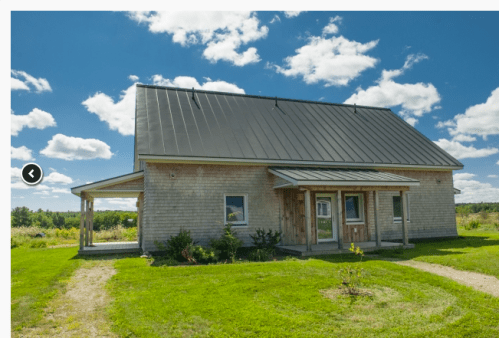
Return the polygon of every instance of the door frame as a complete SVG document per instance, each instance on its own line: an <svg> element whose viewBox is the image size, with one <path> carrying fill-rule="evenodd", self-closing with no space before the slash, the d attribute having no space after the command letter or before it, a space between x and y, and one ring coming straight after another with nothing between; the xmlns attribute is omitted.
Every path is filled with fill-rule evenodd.
<svg viewBox="0 0 499 338"><path fill-rule="evenodd" d="M316 236L317 244L322 243L330 242L334 242L338 241L338 232L337 234L338 229L336 220L337 216L337 205L338 207L337 198L337 193L315 193L315 199L314 203L315 203ZM319 218L318 216L317 199L321 197L330 197L331 201L331 213L332 233L332 237L327 239L319 239L319 231L318 224Z"/></svg>

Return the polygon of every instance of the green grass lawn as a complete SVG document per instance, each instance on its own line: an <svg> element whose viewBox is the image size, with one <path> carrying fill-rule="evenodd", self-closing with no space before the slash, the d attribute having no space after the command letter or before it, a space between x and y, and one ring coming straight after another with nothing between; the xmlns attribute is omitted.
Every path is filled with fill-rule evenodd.
<svg viewBox="0 0 499 338"><path fill-rule="evenodd" d="M77 253L77 248L38 249L16 248L11 251L11 324L13 330L17 330L25 326L35 325L42 317L43 311L47 304L65 284L71 275L80 265L81 261L77 259L72 259Z"/></svg>
<svg viewBox="0 0 499 338"><path fill-rule="evenodd" d="M330 336L365 337L424 337L428 336L457 337L465 336L480 337L490 337L499 335L499 299L473 290L448 279L383 261L372 260L360 263L339 263L321 259L183 267L153 266L140 257L117 261L115 266L118 271L109 284L109 289L114 299L110 311L115 330L123 337L237 337L242 336L265 337L326 337ZM331 300L322 293L335 292L340 282L337 270L349 264L361 266L370 274L363 287L374 292L374 297L351 298L340 294Z"/></svg>
<svg viewBox="0 0 499 338"><path fill-rule="evenodd" d="M410 259L449 266L462 270L473 271L495 276L499 279L499 232L492 230L468 230L458 227L460 238L444 240L428 240L415 242L415 249L404 250L402 254L398 254L392 251L380 251L381 256L405 259Z"/></svg>

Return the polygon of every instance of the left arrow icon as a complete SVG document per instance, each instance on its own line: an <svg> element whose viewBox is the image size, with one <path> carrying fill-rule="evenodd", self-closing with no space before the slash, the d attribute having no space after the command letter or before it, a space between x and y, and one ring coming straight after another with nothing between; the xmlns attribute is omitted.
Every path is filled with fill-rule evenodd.
<svg viewBox="0 0 499 338"><path fill-rule="evenodd" d="M43 172L41 168L38 164L34 163L27 163L27 164L23 166L21 174L23 182L29 185L35 185L41 182L41 181L43 177Z"/></svg>

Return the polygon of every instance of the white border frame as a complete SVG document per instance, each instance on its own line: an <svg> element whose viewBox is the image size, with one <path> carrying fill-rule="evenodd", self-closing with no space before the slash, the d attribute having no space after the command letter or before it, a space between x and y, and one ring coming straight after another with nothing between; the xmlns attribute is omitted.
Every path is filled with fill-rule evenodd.
<svg viewBox="0 0 499 338"><path fill-rule="evenodd" d="M223 204L224 202L224 225L231 224L234 226L239 227L244 227L249 225L249 220L248 199L248 194L242 193L224 193L223 200L224 198ZM227 223L226 204L226 197L244 197L244 204L245 214L243 214L245 217L244 221L228 222Z"/></svg>

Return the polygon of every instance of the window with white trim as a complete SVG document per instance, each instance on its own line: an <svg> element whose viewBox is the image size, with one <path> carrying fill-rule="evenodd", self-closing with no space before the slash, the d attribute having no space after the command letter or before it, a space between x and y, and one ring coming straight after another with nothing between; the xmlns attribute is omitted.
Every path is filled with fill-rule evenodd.
<svg viewBox="0 0 499 338"><path fill-rule="evenodd" d="M224 194L224 211L225 209L224 222L226 224L231 224L235 226L243 226L248 224L248 210L247 206L248 198L246 194Z"/></svg>
<svg viewBox="0 0 499 338"><path fill-rule="evenodd" d="M402 204L401 197L402 196L398 195L392 197L393 209L393 221L396 222L401 222L402 220ZM410 195L406 193L406 214L407 220L409 223L410 219Z"/></svg>
<svg viewBox="0 0 499 338"><path fill-rule="evenodd" d="M363 222L364 219L363 194L345 194L345 208L346 214L345 216L347 223Z"/></svg>

